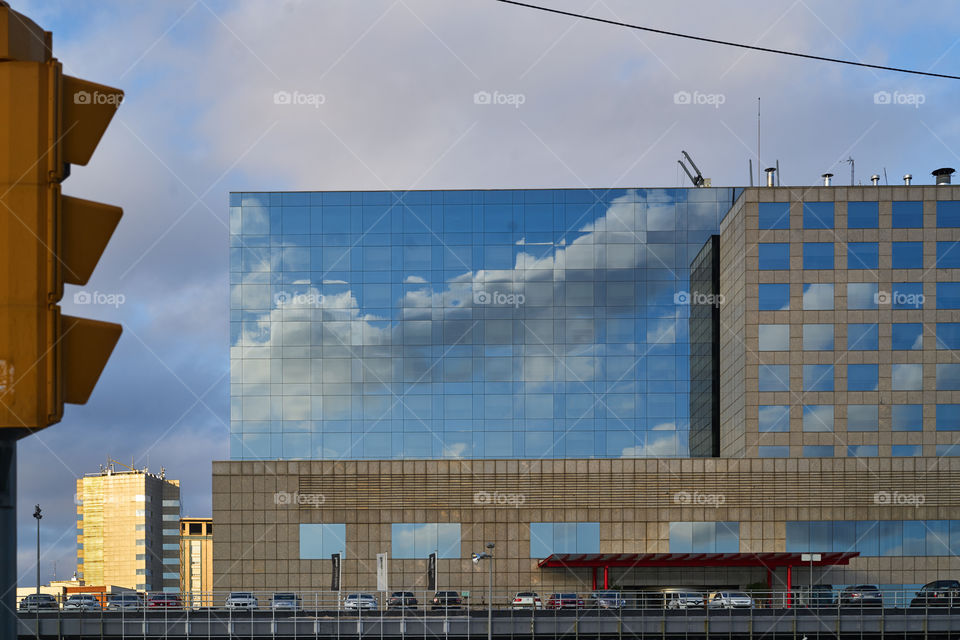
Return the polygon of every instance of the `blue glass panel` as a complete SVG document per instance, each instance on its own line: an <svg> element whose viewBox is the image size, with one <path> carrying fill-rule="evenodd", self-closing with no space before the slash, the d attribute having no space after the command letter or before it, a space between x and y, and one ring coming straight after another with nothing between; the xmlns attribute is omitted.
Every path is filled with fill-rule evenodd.
<svg viewBox="0 0 960 640"><path fill-rule="evenodd" d="M879 212L878 202L847 202L847 227L851 229L860 228L878 228Z"/></svg>
<svg viewBox="0 0 960 640"><path fill-rule="evenodd" d="M832 229L834 226L834 202L811 202L809 203L803 203L803 225L805 229Z"/></svg>
<svg viewBox="0 0 960 640"><path fill-rule="evenodd" d="M892 445L891 450L891 455L894 457L918 457L922 456L922 445Z"/></svg>
<svg viewBox="0 0 960 640"><path fill-rule="evenodd" d="M960 431L960 404L937 404L936 409L936 431Z"/></svg>
<svg viewBox="0 0 960 640"><path fill-rule="evenodd" d="M923 226L923 217L922 202L918 201L894 201L892 204L892 228L918 228Z"/></svg>
<svg viewBox="0 0 960 640"><path fill-rule="evenodd" d="M299 542L300 550L299 555L300 559L329 559L332 553L343 553L347 552L346 543L345 524L299 524Z"/></svg>
<svg viewBox="0 0 960 640"><path fill-rule="evenodd" d="M847 448L847 457L877 457L879 453L877 445L849 445Z"/></svg>
<svg viewBox="0 0 960 640"><path fill-rule="evenodd" d="M855 404L847 405L847 431L853 432L862 431L877 431L879 424L879 414L877 405Z"/></svg>
<svg viewBox="0 0 960 640"><path fill-rule="evenodd" d="M785 270L790 268L790 243L760 243L758 246L758 268L761 270Z"/></svg>
<svg viewBox="0 0 960 640"><path fill-rule="evenodd" d="M891 375L892 381L891 388L894 390L920 390L922 387L922 364L916 363L904 363L891 365Z"/></svg>
<svg viewBox="0 0 960 640"><path fill-rule="evenodd" d="M878 308L879 298L879 288L877 283L866 282L868 283L848 283L847 288L847 309L856 310L874 309Z"/></svg>
<svg viewBox="0 0 960 640"><path fill-rule="evenodd" d="M771 432L789 432L789 406L785 405L762 405L758 407L758 424L760 433Z"/></svg>
<svg viewBox="0 0 960 640"><path fill-rule="evenodd" d="M901 556L903 548L903 521L878 521L879 556Z"/></svg>
<svg viewBox="0 0 960 640"><path fill-rule="evenodd" d="M923 406L919 404L905 404L903 405L893 405L891 411L891 427L893 431L922 431L923 425Z"/></svg>
<svg viewBox="0 0 960 640"><path fill-rule="evenodd" d="M902 269L923 268L923 242L892 242L892 268L897 269Z"/></svg>
<svg viewBox="0 0 960 640"><path fill-rule="evenodd" d="M834 247L832 242L803 242L803 269L834 269Z"/></svg>
<svg viewBox="0 0 960 640"><path fill-rule="evenodd" d="M938 363L936 366L936 389L941 391L960 390L960 363Z"/></svg>
<svg viewBox="0 0 960 640"><path fill-rule="evenodd" d="M937 250L936 267L939 269L951 269L960 268L960 242L954 241L937 241Z"/></svg>
<svg viewBox="0 0 960 640"><path fill-rule="evenodd" d="M834 453L834 449L833 445L804 445L802 451L803 457L810 458L816 458L833 457Z"/></svg>
<svg viewBox="0 0 960 640"><path fill-rule="evenodd" d="M892 284L892 290L889 302L894 309L922 309L924 305L925 300L923 292L923 284L919 282L908 283L902 282ZM881 300L881 303L888 302Z"/></svg>
<svg viewBox="0 0 960 640"><path fill-rule="evenodd" d="M960 309L960 283L942 282L938 282L936 286L937 296L937 309Z"/></svg>
<svg viewBox="0 0 960 640"><path fill-rule="evenodd" d="M762 445L758 447L758 458L785 458L789 457L789 446L783 445Z"/></svg>
<svg viewBox="0 0 960 640"><path fill-rule="evenodd" d="M803 310L832 310L834 307L834 285L830 283L812 283L803 285Z"/></svg>
<svg viewBox="0 0 960 640"><path fill-rule="evenodd" d="M808 432L832 432L834 429L834 405L805 405L803 409L802 419L803 431Z"/></svg>
<svg viewBox="0 0 960 640"><path fill-rule="evenodd" d="M937 349L960 349L960 323L938 322L936 326Z"/></svg>
<svg viewBox="0 0 960 640"><path fill-rule="evenodd" d="M852 364L847 366L847 387L848 391L878 391L879 369L878 364Z"/></svg>
<svg viewBox="0 0 960 640"><path fill-rule="evenodd" d="M892 349L897 350L918 350L922 349L922 323L893 323L891 339Z"/></svg>
<svg viewBox="0 0 960 640"><path fill-rule="evenodd" d="M936 205L937 228L955 228L960 227L960 201L938 201Z"/></svg>
<svg viewBox="0 0 960 640"><path fill-rule="evenodd" d="M834 391L834 369L833 365L812 364L803 365L803 391Z"/></svg>
<svg viewBox="0 0 960 640"><path fill-rule="evenodd" d="M759 365L758 369L759 379L759 391L789 391L789 365Z"/></svg>
<svg viewBox="0 0 960 640"><path fill-rule="evenodd" d="M790 284L758 284L758 310L788 310L790 302Z"/></svg>
<svg viewBox="0 0 960 640"><path fill-rule="evenodd" d="M758 222L758 228L762 230L783 229L790 229L790 218L789 214L790 206L790 202L762 202L758 204L759 221Z"/></svg>
<svg viewBox="0 0 960 640"><path fill-rule="evenodd" d="M869 269L873 270L879 268L879 244L876 242L850 242L847 246L847 268L853 270Z"/></svg>
<svg viewBox="0 0 960 640"><path fill-rule="evenodd" d="M851 351L860 350L868 350L872 351L878 349L879 339L878 324L847 324L847 350Z"/></svg>
<svg viewBox="0 0 960 640"><path fill-rule="evenodd" d="M796 553L808 552L810 549L809 535L810 529L810 523L806 521L787 521L785 527L786 539L785 543L787 552Z"/></svg>

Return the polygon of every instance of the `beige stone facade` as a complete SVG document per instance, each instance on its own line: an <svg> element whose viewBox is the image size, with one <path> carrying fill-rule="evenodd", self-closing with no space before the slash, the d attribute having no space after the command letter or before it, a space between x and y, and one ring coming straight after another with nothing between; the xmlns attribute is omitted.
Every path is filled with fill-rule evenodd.
<svg viewBox="0 0 960 640"><path fill-rule="evenodd" d="M213 519L209 518L184 517L180 519L180 592L190 595L193 602L202 602L204 594L213 590Z"/></svg>
<svg viewBox="0 0 960 640"><path fill-rule="evenodd" d="M395 559L390 535L392 523L461 523L460 558L439 560L439 587L480 591L486 584L486 571L473 565L469 554L495 542L495 588L504 591L528 588L589 590L592 586L589 570L540 569L530 553L530 522L600 522L600 552L670 552L670 522L739 521L740 552L785 551L785 522L803 520L940 520L956 518L960 495L960 459L796 459L542 460L332 462L214 462L213 475L214 559L215 589L298 590L313 591L330 589L331 561L299 559L299 524L304 523L341 523L346 525L347 550L343 568L343 589L375 589L377 552L390 553L390 588L426 589L426 558ZM816 577L832 583L916 584L960 574L960 559L949 557L865 557ZM622 587L685 585L746 585L766 580L764 569L613 569L610 583ZM923 506L878 504L877 492L924 495ZM510 504L490 504L492 495L523 497ZM722 496L720 506L698 506L702 496ZM274 500L276 493L312 497L308 500ZM804 583L806 572L797 572L793 582ZM780 585L786 580L783 569L776 575Z"/></svg>
<svg viewBox="0 0 960 640"><path fill-rule="evenodd" d="M960 270L937 268L937 241L960 241L960 228L938 228L936 218L937 200L960 200L960 186L937 186L766 188L747 188L721 225L720 289L724 301L720 308L721 362L721 455L727 457L756 457L760 446L789 446L789 456L801 457L803 445L833 445L835 456L845 456L848 446L877 445L879 457L890 456L892 445L920 445L924 456L937 456L937 446L957 443L956 431L936 431L936 404L960 404L960 391L936 390L937 363L958 363L956 351L937 347L937 322L960 322L960 310L937 309L937 282L960 282ZM923 269L892 269L891 241L923 241ZM878 229L847 229L847 203L877 200L879 211ZM758 311L758 283L790 284L789 310ZM762 405L790 405L789 432L759 433L758 408ZM758 249L761 243L790 243L789 270L758 270ZM858 364L879 364L879 385L875 391L847 391L847 366ZM764 202L790 203L790 229L758 229L758 206ZM803 229L803 202L835 202L833 229ZM904 404L923 405L923 431L894 431L891 427L891 406ZM877 282L881 300L876 309L848 309L847 283ZM846 350L850 323L876 323L880 332L878 350ZM807 364L833 365L835 373L834 391L803 391L803 366ZM891 349L891 323L919 323L923 325L922 348L911 350ZM758 364L789 365L790 391L759 391ZM922 308L897 309L882 297L906 282L921 282L924 301ZM848 269L848 243L871 242L879 243L879 268ZM892 201L922 201L923 219L915 228L891 228ZM834 406L833 432L805 432L802 423L804 405ZM803 246L805 242L833 243L834 269L804 269ZM880 415L876 431L847 430L847 405L876 405ZM757 341L760 325L789 325L789 350L761 351ZM834 285L834 308L822 310L804 309L803 285L828 283ZM804 324L833 325L834 350L803 350ZM899 391L892 383L891 370L900 363L922 365L922 387Z"/></svg>

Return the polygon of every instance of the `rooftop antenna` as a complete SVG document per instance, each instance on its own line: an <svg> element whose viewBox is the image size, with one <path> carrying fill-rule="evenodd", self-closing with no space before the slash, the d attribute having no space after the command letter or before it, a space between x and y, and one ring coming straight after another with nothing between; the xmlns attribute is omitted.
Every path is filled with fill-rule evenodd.
<svg viewBox="0 0 960 640"><path fill-rule="evenodd" d="M762 184L760 173L761 164L760 157L761 140L760 101L760 97L758 97L757 122L757 147L758 169L758 184Z"/></svg>
<svg viewBox="0 0 960 640"><path fill-rule="evenodd" d="M855 175L854 171L855 167L854 159L852 157L848 157L848 159L844 161L850 164L851 175L850 182L851 186L855 186Z"/></svg>
<svg viewBox="0 0 960 640"><path fill-rule="evenodd" d="M884 183L885 185L889 185L888 181L887 176L886 168L884 166L883 171L884 179Z"/></svg>
<svg viewBox="0 0 960 640"><path fill-rule="evenodd" d="M687 168L687 167L682 160L678 160L678 162L695 187L699 188L707 186L710 186L710 180L704 178L688 153L684 150L682 150L682 154L689 163L696 175L694 176Z"/></svg>
<svg viewBox="0 0 960 640"><path fill-rule="evenodd" d="M775 164L776 172L776 184L778 188L780 185L780 173L779 160L777 159Z"/></svg>
<svg viewBox="0 0 960 640"><path fill-rule="evenodd" d="M748 158L748 165L749 183L750 187L754 186L753 172L752 165L752 159Z"/></svg>

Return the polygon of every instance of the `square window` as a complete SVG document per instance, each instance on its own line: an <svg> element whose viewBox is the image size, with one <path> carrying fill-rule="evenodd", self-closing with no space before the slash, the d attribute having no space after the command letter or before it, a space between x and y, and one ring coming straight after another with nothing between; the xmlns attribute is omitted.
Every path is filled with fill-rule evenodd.
<svg viewBox="0 0 960 640"><path fill-rule="evenodd" d="M923 268L923 242L892 242L892 268L897 269L902 269Z"/></svg>
<svg viewBox="0 0 960 640"><path fill-rule="evenodd" d="M758 270L788 270L790 267L790 243L760 243L758 246Z"/></svg>
<svg viewBox="0 0 960 640"><path fill-rule="evenodd" d="M878 350L878 324L862 324L856 323L847 325L847 350L851 351L862 350Z"/></svg>
<svg viewBox="0 0 960 640"><path fill-rule="evenodd" d="M892 284L892 294L888 302L884 300L882 294L878 297L881 304L887 302L891 303L893 309L922 309L924 305L923 283L917 282L914 283L903 282Z"/></svg>
<svg viewBox="0 0 960 640"><path fill-rule="evenodd" d="M892 445L891 450L892 457L918 457L922 455L922 445Z"/></svg>
<svg viewBox="0 0 960 640"><path fill-rule="evenodd" d="M936 366L936 386L937 390L960 390L960 363L938 363Z"/></svg>
<svg viewBox="0 0 960 640"><path fill-rule="evenodd" d="M758 446L758 457L763 458L789 458L789 446L783 445L779 445L777 446Z"/></svg>
<svg viewBox="0 0 960 640"><path fill-rule="evenodd" d="M758 204L758 228L762 230L783 229L790 229L790 202L764 202Z"/></svg>
<svg viewBox="0 0 960 640"><path fill-rule="evenodd" d="M830 229L834 228L834 202L811 202L803 204L803 223L804 229Z"/></svg>
<svg viewBox="0 0 960 640"><path fill-rule="evenodd" d="M830 310L834 309L834 285L829 283L822 284L803 284L803 310Z"/></svg>
<svg viewBox="0 0 960 640"><path fill-rule="evenodd" d="M937 241L937 250L936 267L939 269L953 269L960 268L960 242L956 241Z"/></svg>
<svg viewBox="0 0 960 640"><path fill-rule="evenodd" d="M892 228L921 228L923 225L923 217L922 202L918 201L894 201L892 204Z"/></svg>
<svg viewBox="0 0 960 640"><path fill-rule="evenodd" d="M878 364L851 364L847 366L847 377L848 375L847 387L848 391L878 391Z"/></svg>
<svg viewBox="0 0 960 640"><path fill-rule="evenodd" d="M878 451L878 445L851 445L847 447L847 457L877 457L879 452Z"/></svg>
<svg viewBox="0 0 960 640"><path fill-rule="evenodd" d="M892 323L891 345L893 350L918 350L922 349L922 323Z"/></svg>
<svg viewBox="0 0 960 640"><path fill-rule="evenodd" d="M789 365L766 365L762 364L758 366L759 391L789 391Z"/></svg>
<svg viewBox="0 0 960 640"><path fill-rule="evenodd" d="M803 245L803 269L834 269L834 254L833 243L827 242L805 242Z"/></svg>
<svg viewBox="0 0 960 640"><path fill-rule="evenodd" d="M834 405L809 405L803 407L803 432L834 432Z"/></svg>
<svg viewBox="0 0 960 640"><path fill-rule="evenodd" d="M953 443L949 444L936 444L935 454L937 457L960 456L960 443Z"/></svg>
<svg viewBox="0 0 960 640"><path fill-rule="evenodd" d="M922 390L922 364L892 364L892 389L896 391L901 390Z"/></svg>
<svg viewBox="0 0 960 640"><path fill-rule="evenodd" d="M891 427L893 431L922 431L923 427L923 406L919 404L911 404L909 405L893 405L891 413Z"/></svg>
<svg viewBox="0 0 960 640"><path fill-rule="evenodd" d="M852 242L847 244L848 262L847 267L852 270L869 269L877 269L879 266L879 244L876 242Z"/></svg>
<svg viewBox="0 0 960 640"><path fill-rule="evenodd" d="M790 325L784 324L761 324L758 328L758 350L763 351L789 351Z"/></svg>
<svg viewBox="0 0 960 640"><path fill-rule="evenodd" d="M960 323L937 323L936 328L936 345L937 349L960 349Z"/></svg>
<svg viewBox="0 0 960 640"><path fill-rule="evenodd" d="M960 283L944 282L938 282L936 286L937 304L937 309L960 309Z"/></svg>
<svg viewBox="0 0 960 640"><path fill-rule="evenodd" d="M871 283L847 283L847 308L855 310L878 309L879 293L878 283Z"/></svg>
<svg viewBox="0 0 960 640"><path fill-rule="evenodd" d="M805 364L803 367L803 391L817 391L828 392L834 390L834 369L833 365L825 364Z"/></svg>
<svg viewBox="0 0 960 640"><path fill-rule="evenodd" d="M803 327L803 350L816 351L834 350L834 324L805 324Z"/></svg>
<svg viewBox="0 0 960 640"><path fill-rule="evenodd" d="M960 404L938 404L936 407L936 431L960 431Z"/></svg>
<svg viewBox="0 0 960 640"><path fill-rule="evenodd" d="M878 209L878 202L847 202L847 226L849 229L862 228L878 228L878 222L879 218Z"/></svg>
<svg viewBox="0 0 960 640"><path fill-rule="evenodd" d="M960 201L938 201L936 205L937 228L955 228L960 227Z"/></svg>
<svg viewBox="0 0 960 640"><path fill-rule="evenodd" d="M790 298L790 284L758 284L758 310L789 310Z"/></svg>
<svg viewBox="0 0 960 640"><path fill-rule="evenodd" d="M834 453L834 447L831 445L805 445L803 448L803 457L808 458L816 458L833 457Z"/></svg>
<svg viewBox="0 0 960 640"><path fill-rule="evenodd" d="M847 410L847 431L862 432L877 431L879 422L877 405L848 405Z"/></svg>
<svg viewBox="0 0 960 640"><path fill-rule="evenodd" d="M758 421L760 433L781 432L789 432L789 406L783 405L762 405L758 407Z"/></svg>

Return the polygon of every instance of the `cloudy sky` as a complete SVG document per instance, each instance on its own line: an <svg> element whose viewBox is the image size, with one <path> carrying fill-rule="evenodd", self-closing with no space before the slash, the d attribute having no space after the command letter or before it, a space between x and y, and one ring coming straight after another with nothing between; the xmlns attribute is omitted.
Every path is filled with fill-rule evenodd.
<svg viewBox="0 0 960 640"><path fill-rule="evenodd" d="M67 73L124 89L127 97L88 167L75 167L65 193L123 206L125 217L85 291L112 294L115 305L74 305L72 286L63 300L64 312L123 323L124 334L88 405L68 407L63 422L21 442L19 449L20 583L32 584L35 573L33 504L44 507L42 578L70 576L75 560L74 481L111 457L160 470L182 481L185 515L210 514L210 461L227 457L228 415L227 195L228 191L525 187L683 186L685 180L676 162L685 148L716 186L745 185L748 159L767 167L779 159L783 184L812 185L828 170L846 183L853 156L858 182L877 172L895 183L907 171L925 185L935 167L958 166L958 82L823 63L686 41L543 13L490 0L191 1L23 0L13 7L53 32L54 51ZM551 6L632 23L744 43L947 74L960 74L960 13L933 2L849 1L639 3L625 0L543 1ZM762 106L762 142L757 160L757 98Z"/></svg>

